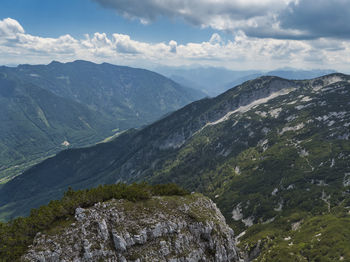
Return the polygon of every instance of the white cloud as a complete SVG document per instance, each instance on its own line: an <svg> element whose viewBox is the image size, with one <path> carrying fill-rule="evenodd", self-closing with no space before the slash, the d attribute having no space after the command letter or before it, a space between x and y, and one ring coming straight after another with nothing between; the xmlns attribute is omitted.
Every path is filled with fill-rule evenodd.
<svg viewBox="0 0 350 262"><path fill-rule="evenodd" d="M211 37L209 41L210 44L220 44L222 41L222 39L220 35L216 33L214 33Z"/></svg>
<svg viewBox="0 0 350 262"><path fill-rule="evenodd" d="M0 21L0 64L10 64L29 63L33 64L48 63L52 60L67 61L82 59L98 62L107 62L142 67L148 67L154 65L162 65L179 66L197 64L212 66L223 66L234 69L272 69L287 66L306 68L333 68L339 70L346 70L350 64L350 42L345 40L342 41L324 38L312 40L289 40L249 37L242 31L238 31L231 40L223 40L219 34L215 33L205 42L180 44L173 40L167 43L150 43L133 40L128 35L115 33L111 37L104 33L96 33L91 36L87 35L82 39L76 39L69 35L65 35L57 38L47 38L26 34L21 25L15 20L8 18Z"/></svg>
<svg viewBox="0 0 350 262"><path fill-rule="evenodd" d="M5 20L0 21L0 36L1 38L6 37L11 37L15 34L20 33L24 33L24 30L20 24L15 20L10 18L3 19Z"/></svg>
<svg viewBox="0 0 350 262"><path fill-rule="evenodd" d="M121 53L132 54L136 54L141 52L142 48L143 45L137 42L130 39L130 36L121 34L113 34L115 45L117 52ZM137 50L140 49L140 51Z"/></svg>
<svg viewBox="0 0 350 262"><path fill-rule="evenodd" d="M170 52L175 53L177 52L177 42L173 40L172 40L169 42Z"/></svg>

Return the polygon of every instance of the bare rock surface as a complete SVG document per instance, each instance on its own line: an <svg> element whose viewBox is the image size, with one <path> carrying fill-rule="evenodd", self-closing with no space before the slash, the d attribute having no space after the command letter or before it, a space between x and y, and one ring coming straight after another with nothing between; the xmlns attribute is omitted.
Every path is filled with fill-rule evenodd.
<svg viewBox="0 0 350 262"><path fill-rule="evenodd" d="M49 232L38 233L28 252L22 257L22 261L58 262L103 261L167 261L171 262L220 261L239 261L236 249L233 231L226 223L221 213L213 202L200 194L194 194L182 197L154 197L150 200L135 202L124 200L114 200L96 204L92 207L87 209L77 208L74 219L70 225L58 226Z"/></svg>

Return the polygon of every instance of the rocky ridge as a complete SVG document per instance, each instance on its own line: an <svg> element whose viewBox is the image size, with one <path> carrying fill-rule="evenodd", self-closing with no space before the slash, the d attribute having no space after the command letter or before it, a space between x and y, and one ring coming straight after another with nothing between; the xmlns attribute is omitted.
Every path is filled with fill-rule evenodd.
<svg viewBox="0 0 350 262"><path fill-rule="evenodd" d="M224 217L213 202L199 194L194 194L182 197L154 197L149 200L134 203L126 200L113 200L96 204L92 207L87 209L77 208L75 214L74 221L67 227L56 229L52 232L38 233L28 252L22 257L22 261L140 261L169 261L173 262L188 261L239 261L236 249L233 230L226 225Z"/></svg>

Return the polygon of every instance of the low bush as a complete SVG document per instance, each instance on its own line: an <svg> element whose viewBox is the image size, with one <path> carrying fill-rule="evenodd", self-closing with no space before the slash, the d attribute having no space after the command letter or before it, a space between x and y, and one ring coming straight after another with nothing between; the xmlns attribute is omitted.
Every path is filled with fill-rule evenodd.
<svg viewBox="0 0 350 262"><path fill-rule="evenodd" d="M77 207L87 208L92 206L96 203L106 201L112 199L125 199L131 201L139 201L149 199L153 196L180 195L186 195L188 192L180 188L175 184L156 185L152 186L146 183L126 185L126 184L119 183L117 184L100 186L96 188L75 191L70 188L64 194L61 200L53 200L47 205L37 209L33 209L28 217L20 217L12 220L6 223L0 223L0 261L18 261L25 252L37 233L49 230L51 226L59 221L66 220L72 218Z"/></svg>

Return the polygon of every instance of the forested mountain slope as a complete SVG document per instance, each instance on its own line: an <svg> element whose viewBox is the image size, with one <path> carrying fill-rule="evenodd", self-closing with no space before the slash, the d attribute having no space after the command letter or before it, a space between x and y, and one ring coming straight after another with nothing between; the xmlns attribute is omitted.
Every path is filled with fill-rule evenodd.
<svg viewBox="0 0 350 262"><path fill-rule="evenodd" d="M11 77L4 73L0 73L0 179L5 178L14 174L34 162L51 155L70 146L84 146L93 143L113 134L112 130L115 126L111 118L96 111L91 109L85 105L79 103L56 95L31 83L23 82L19 78Z"/></svg>
<svg viewBox="0 0 350 262"><path fill-rule="evenodd" d="M64 149L69 145L74 147L91 145L105 138L128 128L141 126L156 120L165 114L175 110L201 97L201 93L181 86L167 78L150 71L107 64L96 64L85 61L77 61L70 63L53 62L48 65L21 65L17 67L0 67L0 92L1 108L0 117L2 121L0 128L0 179L4 180L18 174L28 166Z"/></svg>
<svg viewBox="0 0 350 262"><path fill-rule="evenodd" d="M117 125L120 129L124 129L142 125L152 122L168 112L173 111L203 96L201 92L192 89L183 87L171 80L159 74L148 70L114 65L106 63L98 64L82 60L78 60L73 62L65 63L54 61L47 65L20 65L16 68L2 67L0 71L15 75L26 81L48 90L55 94L75 101L86 105L95 110L113 117Z"/></svg>
<svg viewBox="0 0 350 262"><path fill-rule="evenodd" d="M239 240L242 248L253 256L259 254L262 261L308 261L322 258L329 259L349 259L350 251L347 244L350 237L349 232L341 228L349 222L350 150L349 136L350 116L350 77L342 74L332 74L319 78L302 81L294 81L273 77L262 77L242 84L213 99L204 99L193 103L173 113L167 117L145 128L124 133L111 142L84 149L67 150L31 169L23 175L5 185L0 191L0 198L3 212L9 212L8 216L27 214L29 206L37 206L60 196L68 186L79 188L120 181L132 182L145 180L153 183L174 182L190 190L203 192L216 202L231 226L239 233L244 231ZM340 248L334 249L335 244Z"/></svg>

